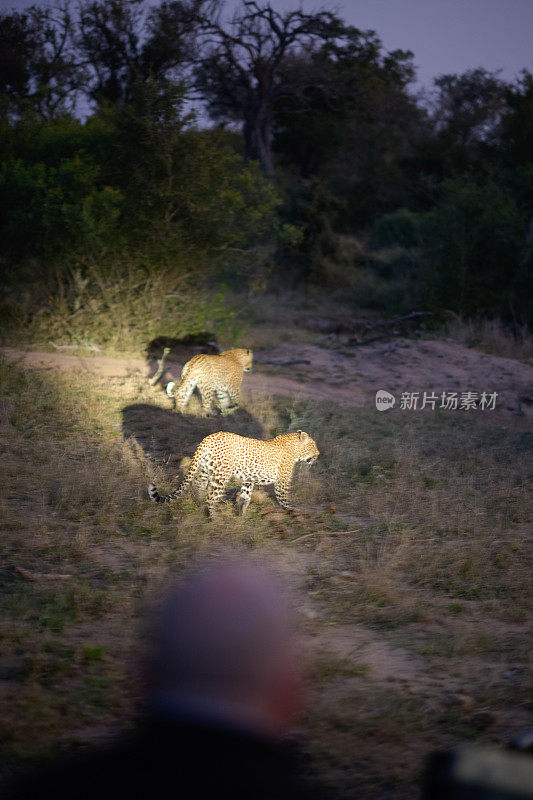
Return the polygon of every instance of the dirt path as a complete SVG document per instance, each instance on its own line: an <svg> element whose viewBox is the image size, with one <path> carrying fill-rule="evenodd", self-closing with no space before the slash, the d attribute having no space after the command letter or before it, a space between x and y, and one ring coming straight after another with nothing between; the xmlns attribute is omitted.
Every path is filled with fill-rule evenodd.
<svg viewBox="0 0 533 800"><path fill-rule="evenodd" d="M243 390L263 395L277 395L333 401L346 405L373 406L376 389L384 389L394 394L398 403L402 392L434 392L438 395L443 392L498 392L496 411L533 416L533 368L518 361L489 355L449 341L399 339L389 343L379 343L346 351L311 345L283 344L272 349L256 351L254 371L244 379ZM25 365L48 369L56 369L125 378L137 372L148 377L155 372L155 362L139 358L116 358L98 355L85 357L60 353L47 353L4 348L8 361L21 360ZM162 382L179 375L182 364L169 362ZM283 366L284 362L296 360L309 362Z"/></svg>
<svg viewBox="0 0 533 800"><path fill-rule="evenodd" d="M269 385L276 386L282 375L288 371L299 376L298 384L304 396L331 398L337 402L373 406L377 389L384 389L394 394L398 403L402 392L434 392L438 395L443 392L498 392L497 410L531 415L533 408L533 367L511 359L492 356L450 341L397 339L393 342L379 343L349 350L327 349L314 345L283 344L271 350L258 353L256 358L261 361L289 361L295 359L308 360L309 364L277 368L276 374L269 377ZM324 382L318 385L316 378L321 377Z"/></svg>

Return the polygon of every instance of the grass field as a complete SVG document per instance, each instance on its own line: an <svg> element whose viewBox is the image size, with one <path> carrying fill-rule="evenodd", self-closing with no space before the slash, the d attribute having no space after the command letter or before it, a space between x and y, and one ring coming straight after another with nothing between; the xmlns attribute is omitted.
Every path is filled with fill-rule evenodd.
<svg viewBox="0 0 533 800"><path fill-rule="evenodd" d="M466 740L503 742L524 730L533 704L527 690L531 563L528 559L528 478L524 466L533 439L522 416L376 413L374 409L272 397L244 396L243 407L231 417L214 419L174 413L169 398L139 375L119 379L25 368L2 362L0 412L3 523L0 686L2 759L8 773L36 755L92 743L129 723L139 691L135 668L143 613L162 585L196 559L228 549L252 554L277 568L295 593L302 635L310 654L310 708L302 722L314 770L346 797L414 796L423 756L432 749ZM245 519L234 516L229 501L216 522L210 522L189 496L163 508L148 502L146 487L153 480L165 491L203 436L220 428L261 439L301 427L316 439L321 455L316 467L296 470L293 499L302 512L292 518L277 508L269 494L256 496Z"/></svg>

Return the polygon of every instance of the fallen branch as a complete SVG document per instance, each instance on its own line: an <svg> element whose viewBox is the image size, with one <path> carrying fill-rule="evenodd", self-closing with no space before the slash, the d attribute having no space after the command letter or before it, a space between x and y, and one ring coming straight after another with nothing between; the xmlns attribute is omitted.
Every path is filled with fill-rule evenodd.
<svg viewBox="0 0 533 800"><path fill-rule="evenodd" d="M21 575L25 579L30 581L55 580L63 580L71 578L73 576L69 574L49 573L41 573L31 572L21 567L15 566L14 571Z"/></svg>
<svg viewBox="0 0 533 800"><path fill-rule="evenodd" d="M388 338L392 335L400 335L400 331L385 331L369 339L364 338L373 331L379 331L380 329L393 327L399 324L412 322L426 316L434 316L433 312L425 311L413 311L406 315L390 320L386 320L366 325L363 329L360 337L355 337L348 341L347 345L363 345L368 344Z"/></svg>
<svg viewBox="0 0 533 800"><path fill-rule="evenodd" d="M316 531L299 537L290 541L289 544L293 544L297 542L302 541L311 537L316 536L326 536L347 535L351 535L363 532L359 529L355 530L335 531Z"/></svg>
<svg viewBox="0 0 533 800"><path fill-rule="evenodd" d="M165 347L161 358L157 360L158 368L156 372L153 377L149 380L149 384L153 386L157 384L163 374L165 369L164 362L171 349L170 347Z"/></svg>
<svg viewBox="0 0 533 800"><path fill-rule="evenodd" d="M423 311L414 311L406 315L391 320L387 320L381 321L365 327L365 332L373 330L380 327L384 327L394 325L401 322L409 321L413 319L417 319L423 316L434 316L433 312Z"/></svg>
<svg viewBox="0 0 533 800"><path fill-rule="evenodd" d="M359 346L366 345L387 340L391 338L392 335L401 336L400 332L393 332L389 331L378 336L375 336L369 339L360 339L356 337L349 340L346 344L348 346Z"/></svg>

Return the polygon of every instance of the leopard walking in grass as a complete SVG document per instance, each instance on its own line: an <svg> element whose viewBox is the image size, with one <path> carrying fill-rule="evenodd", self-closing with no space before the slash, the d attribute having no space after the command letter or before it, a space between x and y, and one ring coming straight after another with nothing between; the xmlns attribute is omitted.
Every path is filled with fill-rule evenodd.
<svg viewBox="0 0 533 800"><path fill-rule="evenodd" d="M218 355L199 354L186 363L183 368L178 386L173 381L167 384L166 390L168 395L175 398L177 410L183 411L187 405L195 389L199 391L204 412L211 414L216 407L224 415L232 413L240 404L240 390L244 373L252 370L253 354L251 349L235 349L222 352Z"/></svg>
<svg viewBox="0 0 533 800"><path fill-rule="evenodd" d="M229 432L219 431L204 438L196 450L189 469L180 486L169 495L160 495L155 485L151 484L148 489L150 498L155 502L167 503L179 497L194 483L196 488L207 492L207 504L209 515L213 517L217 506L223 498L225 487L233 477L242 482L237 505L242 515L246 512L255 485L273 484L276 498L283 509L292 510L289 500L289 495L295 464L299 462L314 464L320 453L313 439L303 431L284 434L265 441L243 437Z"/></svg>

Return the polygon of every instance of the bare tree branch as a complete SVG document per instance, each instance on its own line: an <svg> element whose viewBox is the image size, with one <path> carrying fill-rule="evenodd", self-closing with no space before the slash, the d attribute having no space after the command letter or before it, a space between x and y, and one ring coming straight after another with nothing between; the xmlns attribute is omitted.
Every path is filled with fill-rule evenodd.
<svg viewBox="0 0 533 800"><path fill-rule="evenodd" d="M272 147L274 108L281 89L280 68L283 62L291 53L312 47L314 42L323 42L338 35L342 28L340 21L330 12L322 10L310 15L301 10L278 12L268 3L262 5L256 0L242 0L242 4L229 23L223 23L219 16L214 19L204 15L200 21L205 43L210 49L197 70L198 83L215 114L233 112L232 117L242 121L247 158L259 158L263 171L270 176L273 171Z"/></svg>

